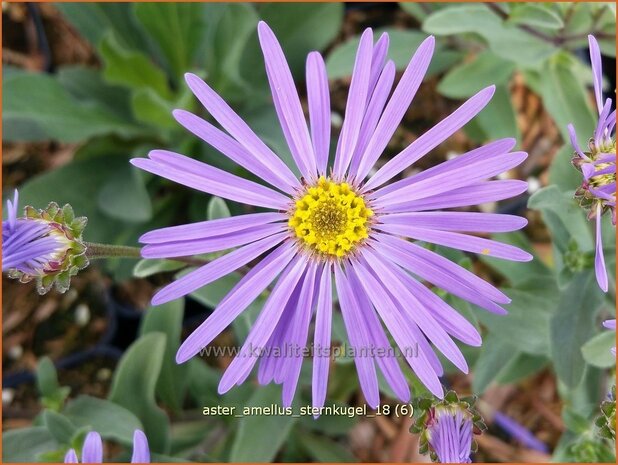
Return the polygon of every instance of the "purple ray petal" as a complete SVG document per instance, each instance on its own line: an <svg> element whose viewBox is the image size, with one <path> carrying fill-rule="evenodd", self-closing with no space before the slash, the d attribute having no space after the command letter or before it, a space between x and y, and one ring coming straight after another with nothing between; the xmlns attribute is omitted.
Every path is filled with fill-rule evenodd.
<svg viewBox="0 0 618 465"><path fill-rule="evenodd" d="M408 348L419 341L406 329L410 326L405 323L404 317L399 312L393 310L397 307L384 288L377 280L360 262L356 262L350 269L357 274L358 279L367 295L380 315L382 320L400 348L404 357L420 381L437 397L443 398L443 388L434 369L423 351L419 350L418 357L409 353Z"/></svg>
<svg viewBox="0 0 618 465"><path fill-rule="evenodd" d="M399 189L410 185L438 174L446 173L456 168L460 168L483 159L505 154L509 152L516 144L515 139L509 138L494 141L470 151L425 170L404 179L391 183L379 189L380 195L384 195Z"/></svg>
<svg viewBox="0 0 618 465"><path fill-rule="evenodd" d="M309 181L313 180L317 171L316 164L316 159L298 94L295 87L292 75L280 45L273 32L263 20L258 23L258 35L264 58L267 74L277 113L287 142L293 157L302 175Z"/></svg>
<svg viewBox="0 0 618 465"><path fill-rule="evenodd" d="M527 219L517 216L504 214L459 212L409 212L384 215L380 216L379 221L384 224L391 224L426 229L435 229L447 231L484 232L489 233L514 231L523 228L527 223Z"/></svg>
<svg viewBox="0 0 618 465"><path fill-rule="evenodd" d="M582 158L586 160L590 160L589 157L584 154L579 145L577 138L576 131L573 125L572 124L568 124L567 128L569 133L570 141L572 146L578 155Z"/></svg>
<svg viewBox="0 0 618 465"><path fill-rule="evenodd" d="M263 385L267 384L273 381L278 384L282 382L283 376L281 376L284 361L288 355L286 348L290 333L289 329L295 317L296 309L298 305L303 282L302 279L296 285L277 325L265 347L265 352L260 358L260 365L258 371L258 382ZM275 355L278 349L279 356Z"/></svg>
<svg viewBox="0 0 618 465"><path fill-rule="evenodd" d="M470 185L502 173L520 164L528 155L524 152L515 152L493 157L489 160L483 160L475 162L463 167L459 167L449 171L432 176L384 195L379 191L375 192L376 200L376 207L429 197Z"/></svg>
<svg viewBox="0 0 618 465"><path fill-rule="evenodd" d="M397 224L377 224L376 228L395 234L452 248L504 259L516 261L530 261L533 257L529 253L511 245L487 239L469 235L442 230L438 230L426 229Z"/></svg>
<svg viewBox="0 0 618 465"><path fill-rule="evenodd" d="M304 272L307 265L305 257L299 255L294 257L279 279L253 326L241 350L240 354L236 356L225 372L220 381L218 388L219 395L225 393L238 382L240 378L246 377L247 373L256 363L259 353L265 346L273 332L290 297L294 288Z"/></svg>
<svg viewBox="0 0 618 465"><path fill-rule="evenodd" d="M140 430L135 430L133 438L133 452L132 456L131 463L150 463L150 453L147 439L144 433Z"/></svg>
<svg viewBox="0 0 618 465"><path fill-rule="evenodd" d="M602 141L602 137L606 127L609 114L611 113L612 100L608 98L605 103L600 113L598 121L597 127L595 128L594 139L599 146Z"/></svg>
<svg viewBox="0 0 618 465"><path fill-rule="evenodd" d="M331 116L329 87L326 69L322 56L317 52L312 52L307 56L306 71L306 79L308 104L310 120L311 134L317 169L320 175L326 175L330 148Z"/></svg>
<svg viewBox="0 0 618 465"><path fill-rule="evenodd" d="M64 463L79 463L76 453L74 449L69 449L66 454L64 458Z"/></svg>
<svg viewBox="0 0 618 465"><path fill-rule="evenodd" d="M287 230L286 224L274 223L255 227L251 229L226 234L203 239L152 244L145 245L140 252L143 258L169 258L187 256L220 251L243 245Z"/></svg>
<svg viewBox="0 0 618 465"><path fill-rule="evenodd" d="M162 243L172 241L182 241L200 239L231 233L263 225L288 219L288 215L282 213L269 212L265 213L254 213L187 224L162 228L147 232L140 237L139 241L146 244L151 243Z"/></svg>
<svg viewBox="0 0 618 465"><path fill-rule="evenodd" d="M413 142L396 156L390 160L372 176L364 187L365 191L374 189L400 173L409 166L448 138L478 114L489 102L495 91L495 86L490 86L480 91L475 95L471 97L455 111L441 121L428 131Z"/></svg>
<svg viewBox="0 0 618 465"><path fill-rule="evenodd" d="M294 189L279 176L253 152L250 151L230 136L217 128L203 119L189 112L180 109L173 111L173 115L177 122L183 126L189 131L206 142L220 152L242 167L255 174L277 188L289 194L293 193Z"/></svg>
<svg viewBox="0 0 618 465"><path fill-rule="evenodd" d="M210 283L248 263L279 243L284 239L286 233L280 233L257 241L233 251L179 278L156 293L152 300L152 305L160 305L188 294Z"/></svg>
<svg viewBox="0 0 618 465"><path fill-rule="evenodd" d="M85 439L82 451L81 458L82 458L81 463L102 463L103 457L103 449L101 436L96 432L93 431L88 433Z"/></svg>
<svg viewBox="0 0 618 465"><path fill-rule="evenodd" d="M499 314L507 314L506 310L493 302L509 303L510 299L497 289L463 268L436 254L415 244L388 235L380 234L374 238L380 242L379 250L385 257L423 279L457 296L491 312Z"/></svg>
<svg viewBox="0 0 618 465"><path fill-rule="evenodd" d="M423 79L432 56L435 44L434 36L430 36L421 44L413 56L387 105L373 134L361 158L357 173L357 180L363 180L384 150L401 121Z"/></svg>
<svg viewBox="0 0 618 465"><path fill-rule="evenodd" d="M592 66L595 95L596 102L599 114L601 113L603 108L602 81L602 66L600 49L594 35L588 35L589 48L591 64Z"/></svg>
<svg viewBox="0 0 618 465"><path fill-rule="evenodd" d="M366 328L369 335L370 347L377 349L374 357L387 382L400 401L404 402L408 402L410 398L410 389L407 381L402 371L397 358L393 351L380 322L368 298L364 292L355 274L348 272L348 278L352 287L357 296L357 302L359 306L359 314Z"/></svg>
<svg viewBox="0 0 618 465"><path fill-rule="evenodd" d="M372 190L386 182L426 154L445 140L462 127L482 110L491 99L495 90L495 86L491 86L482 90L468 100L450 115L417 139L405 149L379 169L375 175L371 177L364 187L364 191Z"/></svg>
<svg viewBox="0 0 618 465"><path fill-rule="evenodd" d="M130 160L133 165L144 170L189 187L227 199L252 205L279 210L285 209L291 200L280 193L266 187L189 158L172 152L154 151L149 154L151 159L138 158ZM166 157L164 162L161 154Z"/></svg>
<svg viewBox="0 0 618 465"><path fill-rule="evenodd" d="M396 273L391 270L392 265L389 265L372 252L368 247L363 250L363 256L383 284L388 285L389 291L395 300L434 345L457 367L466 374L468 372L468 368L465 358L460 350L447 333L436 321L427 310L410 291L399 278Z"/></svg>
<svg viewBox="0 0 618 465"><path fill-rule="evenodd" d="M284 243L271 253L245 275L227 295L209 317L182 343L176 355L176 363L183 363L192 357L205 347L239 315L249 304L255 300L287 265L295 254L295 247L289 243Z"/></svg>
<svg viewBox="0 0 618 465"><path fill-rule="evenodd" d="M375 366L373 360L369 357L363 355L362 350L366 351L369 346L369 335L366 327L359 314L358 303L356 299L355 292L351 287L347 277L338 265L335 265L335 279L341 310L349 341L355 353L354 361L357 369L360 386L367 402L372 408L376 408L379 404L380 400L377 376Z"/></svg>
<svg viewBox="0 0 618 465"><path fill-rule="evenodd" d="M482 342L481 337L476 328L465 318L433 292L425 286L420 283L401 268L393 267L399 277L414 294L425 308L429 311L439 324L452 336L469 345L476 346L480 346Z"/></svg>
<svg viewBox="0 0 618 465"><path fill-rule="evenodd" d="M360 131L359 138L352 157L349 171L352 178L356 178L359 166L361 162L363 154L375 130L393 85L396 70L394 62L389 61L384 68L380 75L366 110ZM355 181L361 181L359 178Z"/></svg>
<svg viewBox="0 0 618 465"><path fill-rule="evenodd" d="M389 37L387 33L382 33L382 34L374 46L372 56L370 77L369 84L369 92L371 93L375 87L380 75L381 75L387 57L389 44Z"/></svg>
<svg viewBox="0 0 618 465"><path fill-rule="evenodd" d="M373 45L373 34L371 29L367 28L362 34L357 53L350 86L342 128L336 152L333 173L336 179L343 178L350 161L357 142L368 98Z"/></svg>
<svg viewBox="0 0 618 465"><path fill-rule="evenodd" d="M603 252L602 235L602 231L601 227L602 221L602 206L598 202L596 212L596 237L595 260L595 271L597 282L603 292L608 292L608 279Z"/></svg>
<svg viewBox="0 0 618 465"><path fill-rule="evenodd" d="M285 379L283 383L282 396L282 403L284 407L289 407L292 403L298 382L303 360L302 351L307 345L308 331L314 305L313 297L315 286L316 273L318 272L318 265L314 262L310 262L307 266L299 301L290 330L290 345L295 351L298 347L298 357L295 352L292 357L288 358L285 363L283 369L285 373Z"/></svg>
<svg viewBox="0 0 618 465"><path fill-rule="evenodd" d="M610 319L603 322L603 326L608 329L616 331L616 319Z"/></svg>
<svg viewBox="0 0 618 465"><path fill-rule="evenodd" d="M187 72L185 79L189 87L201 103L229 134L245 147L249 152L254 154L289 188L300 188L300 183L289 168L285 164L249 127L229 106L226 102L199 77Z"/></svg>
<svg viewBox="0 0 618 465"><path fill-rule="evenodd" d="M381 212L390 212L394 213L401 212L409 212L461 207L476 205L484 203L497 201L516 196L526 191L528 187L527 182L519 180L497 180L493 181L484 181L434 196L422 199L410 201L384 207Z"/></svg>
<svg viewBox="0 0 618 465"><path fill-rule="evenodd" d="M312 382L312 407L323 407L325 401L327 389L330 357L332 314L332 265L329 264L324 266L319 282L319 289L315 320L313 367Z"/></svg>

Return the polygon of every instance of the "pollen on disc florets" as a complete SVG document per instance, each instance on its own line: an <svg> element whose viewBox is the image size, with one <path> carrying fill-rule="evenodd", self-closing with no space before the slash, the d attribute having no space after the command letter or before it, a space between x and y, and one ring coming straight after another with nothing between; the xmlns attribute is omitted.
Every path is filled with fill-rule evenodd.
<svg viewBox="0 0 618 465"><path fill-rule="evenodd" d="M315 185L307 187L303 195L297 199L290 212L289 225L301 245L325 258L332 257L343 257L354 250L360 243L368 237L370 222L373 213L362 196L355 192L349 184L344 182L338 183L322 176Z"/></svg>

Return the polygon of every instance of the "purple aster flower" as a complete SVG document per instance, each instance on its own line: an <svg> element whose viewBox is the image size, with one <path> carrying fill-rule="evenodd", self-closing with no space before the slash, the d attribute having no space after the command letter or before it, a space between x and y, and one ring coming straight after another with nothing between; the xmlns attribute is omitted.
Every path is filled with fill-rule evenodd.
<svg viewBox="0 0 618 465"><path fill-rule="evenodd" d="M54 282L59 291L64 292L69 288L70 277L89 264L85 254L85 248L81 240L81 234L86 223L85 217L74 218L72 209L68 204L61 209L53 202L44 210L36 210L31 207L26 207L25 216L17 218L18 193L16 189L13 201L7 200L7 220L2 221L2 271L7 272L9 277L18 279L24 283L36 279L38 292L43 294L49 290Z"/></svg>
<svg viewBox="0 0 618 465"><path fill-rule="evenodd" d="M601 53L597 42L593 35L588 35L596 102L599 115L595 131L588 144L589 150L584 153L579 146L575 129L571 123L568 127L571 143L575 151L572 164L581 171L583 178L582 186L577 190L575 195L581 206L587 210L589 219L596 218L596 237L595 270L597 281L600 287L606 293L608 289L608 280L602 248L601 223L602 215L609 211L614 225L616 224L616 144L615 137L616 111L612 109L613 102L609 98L603 104Z"/></svg>
<svg viewBox="0 0 618 465"><path fill-rule="evenodd" d="M167 258L235 249L162 288L152 299L155 305L182 297L263 256L223 299L214 311L182 344L175 359L182 364L202 350L275 281L274 287L242 348L221 379L220 394L245 381L258 361L258 382L272 382L283 384L283 404L291 405L303 360L296 348L307 347L311 320L315 319L313 370L313 406L322 407L326 395L331 328L333 278L364 396L373 408L379 404L377 369L381 371L397 396L406 402L411 393L395 355L379 357L392 348L382 323L393 337L406 361L433 394L444 396L440 380L443 370L434 346L465 373L469 368L454 339L479 347L482 339L473 325L421 283L422 279L492 312L504 314L508 296L460 266L406 238L510 260L527 261L532 257L518 248L469 234L513 231L525 226L526 220L517 216L440 210L506 199L527 190L525 181L489 179L520 164L527 155L521 152L509 153L516 143L513 139L498 140L408 178L385 185L471 120L491 99L495 87L485 88L380 168L371 172L398 126L421 83L434 49L434 37L427 38L419 47L393 91L395 65L386 59L389 37L385 34L374 44L370 28L362 34L355 62L345 114L332 165L328 164L331 114L327 76L323 58L315 51L306 58L309 128L284 54L271 29L261 21L258 31L275 108L286 140L300 174L300 179L201 78L187 73L187 84L223 130L184 110L173 111L177 122L271 186L250 181L174 152L159 150L150 151L147 159L132 159L135 166L192 188L269 211L160 229L142 235L144 258Z"/></svg>
<svg viewBox="0 0 618 465"><path fill-rule="evenodd" d="M433 416L427 426L426 433L427 438L431 451L437 456L437 460L441 463L471 463L470 455L472 450L473 432L473 421L471 416L464 410L455 406L437 406L433 411Z"/></svg>
<svg viewBox="0 0 618 465"><path fill-rule="evenodd" d="M608 329L615 331L616 331L616 319L610 319L603 322L603 326ZM616 349L615 347L611 349L612 354L616 357Z"/></svg>
<svg viewBox="0 0 618 465"><path fill-rule="evenodd" d="M82 459L81 463L102 463L103 457L103 446L101 436L96 432L89 432L85 439L82 451ZM140 430L135 430L133 440L133 453L131 463L150 463L150 454L147 439L144 433ZM65 456L64 463L79 463L77 455L74 449L70 449Z"/></svg>

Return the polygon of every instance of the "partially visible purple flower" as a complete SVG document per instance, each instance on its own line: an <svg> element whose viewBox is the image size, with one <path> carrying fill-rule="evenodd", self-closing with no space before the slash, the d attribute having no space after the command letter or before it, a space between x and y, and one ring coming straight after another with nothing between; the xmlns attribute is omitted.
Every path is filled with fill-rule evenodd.
<svg viewBox="0 0 618 465"><path fill-rule="evenodd" d="M434 415L427 427L427 437L431 450L436 454L437 458L440 463L471 463L471 458L473 435L473 423L472 416L464 410L455 406L437 406L434 410Z"/></svg>
<svg viewBox="0 0 618 465"><path fill-rule="evenodd" d="M89 432L85 439L82 451L82 458L81 463L102 463L103 457L103 446L101 436L96 432ZM135 430L133 438L133 453L131 463L150 463L150 454L147 439L144 433L140 430ZM76 451L72 448L65 454L64 463L79 463Z"/></svg>
<svg viewBox="0 0 618 465"><path fill-rule="evenodd" d="M183 342L175 358L181 364L197 354L231 323L272 283L276 282L239 355L231 363L219 383L220 394L245 381L257 363L258 382L283 384L283 404L290 405L295 394L313 315L316 321L313 342L321 351L313 357L313 406L324 405L329 367L329 354L333 305L331 289L333 278L350 344L358 356L354 358L362 390L369 406L379 406L378 369L401 401L409 400L410 389L385 330L389 331L413 371L434 395L442 397L442 363L433 350L437 349L458 368L467 373L467 361L453 339L478 347L482 341L476 328L420 281L424 280L492 312L502 314L510 299L502 292L459 265L414 242L420 241L514 261L530 261L531 255L515 247L476 235L517 230L526 226L526 219L509 215L444 210L504 199L523 193L528 184L518 180L491 180L496 176L519 165L528 154L512 151L514 139L498 140L412 176L387 184L473 119L490 101L495 87L484 88L377 170L373 167L384 152L420 86L434 50L435 38L427 37L418 49L395 87L395 64L387 59L388 35L384 34L375 43L371 29L365 30L359 42L344 119L333 158L329 156L331 111L326 68L320 53L311 52L307 59L308 126L296 87L281 47L270 28L262 21L257 28L276 113L299 173L300 179L198 75L186 74L187 85L222 129L187 111L177 110L172 113L179 123L264 182L251 181L177 153L158 149L131 161L137 167L192 188L269 211L156 230L141 236L143 258L165 258L234 250L185 275L159 291L152 300L155 306L179 298L248 264L260 260L222 300L209 318ZM286 347L296 351L290 356L277 356Z"/></svg>
<svg viewBox="0 0 618 465"><path fill-rule="evenodd" d="M89 264L85 254L85 247L81 240L81 235L86 223L86 217L75 218L71 206L66 204L62 209L55 203L51 202L45 210L37 210L29 206L25 208L25 216L17 217L18 201L18 191L15 190L13 201L7 200L7 220L2 221L2 271L7 273L10 278L18 279L23 283L36 280L38 293L45 294L55 282L58 291L63 292L68 289L71 276Z"/></svg>
<svg viewBox="0 0 618 465"><path fill-rule="evenodd" d="M588 144L589 151L584 152L579 146L574 126L569 123L568 128L572 145L575 151L572 161L573 165L581 171L583 178L582 184L575 194L581 206L587 210L589 219L596 219L596 237L595 270L597 281L600 287L606 293L608 289L608 278L602 249L601 218L606 212L610 212L612 223L616 225L616 143L615 139L616 109L612 111L613 99L607 99L603 104L602 85L602 70L600 49L594 36L588 35L593 74L595 97L599 116L596 128Z"/></svg>
<svg viewBox="0 0 618 465"><path fill-rule="evenodd" d="M531 449L546 453L549 452L548 446L538 439L536 437L532 432L507 415L500 412L494 412L493 419L498 426L508 433L516 440Z"/></svg>
<svg viewBox="0 0 618 465"><path fill-rule="evenodd" d="M616 331L616 319L610 319L605 321L604 320L603 326L608 329L615 331ZM614 356L616 356L616 347L612 347L611 351Z"/></svg>

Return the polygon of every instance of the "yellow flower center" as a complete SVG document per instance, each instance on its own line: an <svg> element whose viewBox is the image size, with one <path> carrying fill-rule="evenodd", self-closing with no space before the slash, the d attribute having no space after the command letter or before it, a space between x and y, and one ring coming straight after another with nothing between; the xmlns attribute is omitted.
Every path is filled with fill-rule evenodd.
<svg viewBox="0 0 618 465"><path fill-rule="evenodd" d="M324 257L342 257L349 253L362 241L368 237L369 219L373 214L372 210L368 208L363 198L353 191L348 183L336 183L324 177L319 178L317 185L306 188L306 193L296 201L290 213L289 225L301 244Z"/></svg>

